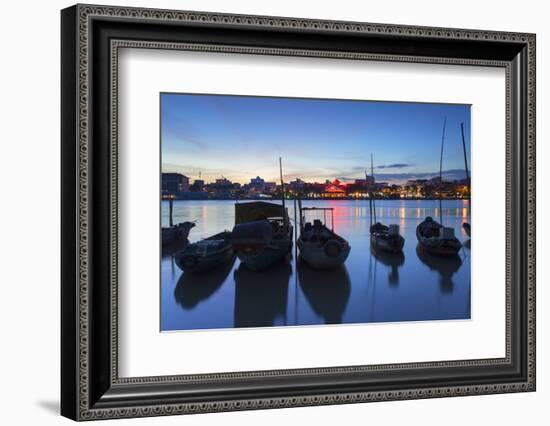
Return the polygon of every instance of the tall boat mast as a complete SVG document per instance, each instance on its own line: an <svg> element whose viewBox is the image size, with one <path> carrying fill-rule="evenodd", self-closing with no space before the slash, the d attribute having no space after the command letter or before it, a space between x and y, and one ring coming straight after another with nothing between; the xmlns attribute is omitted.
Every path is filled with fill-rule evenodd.
<svg viewBox="0 0 550 426"><path fill-rule="evenodd" d="M465 140L464 131L464 124L465 123L461 122L461 133L463 149L465 169L467 184L470 188L470 178L469 174L467 156ZM463 224L463 228L469 237L471 234L471 228L469 223L468 222L464 222ZM471 193L468 198L468 205L470 211L471 209Z"/></svg>
<svg viewBox="0 0 550 426"><path fill-rule="evenodd" d="M376 209L375 202L375 198L373 195L372 200L373 212L374 222L375 224L377 220L376 217ZM373 155L371 152L371 176L373 180L373 186L374 184L374 180L373 161ZM374 191L372 194L374 195Z"/></svg>
<svg viewBox="0 0 550 426"><path fill-rule="evenodd" d="M441 144L440 159L440 176L439 174L440 180L440 186L442 182L442 163L443 159L444 143L445 134L447 117L445 115L443 127Z"/></svg>
<svg viewBox="0 0 550 426"><path fill-rule="evenodd" d="M444 120L443 127L441 144L440 161L440 172L439 176L440 178L439 185L440 217L440 221L441 225L443 224L442 219L443 216L442 211L441 186L442 188L442 166L443 158L444 146L444 142L446 126L447 117L445 115Z"/></svg>
<svg viewBox="0 0 550 426"><path fill-rule="evenodd" d="M289 225L287 223L286 215L285 198L284 182L283 180L282 167L282 160L279 156L280 174L281 190L282 198L283 218L285 225Z"/></svg>
<svg viewBox="0 0 550 426"><path fill-rule="evenodd" d="M369 230L371 229L373 224L372 215L372 193L373 192L369 191L369 210L370 226ZM368 185L368 174L366 168L365 171L365 184Z"/></svg>
<svg viewBox="0 0 550 426"><path fill-rule="evenodd" d="M169 201L169 226L172 227L173 225L173 198L170 194Z"/></svg>
<svg viewBox="0 0 550 426"><path fill-rule="evenodd" d="M466 148L464 132L464 124L465 123L461 122L461 133L463 149L464 160L466 176L469 185L469 181L470 179L468 166Z"/></svg>

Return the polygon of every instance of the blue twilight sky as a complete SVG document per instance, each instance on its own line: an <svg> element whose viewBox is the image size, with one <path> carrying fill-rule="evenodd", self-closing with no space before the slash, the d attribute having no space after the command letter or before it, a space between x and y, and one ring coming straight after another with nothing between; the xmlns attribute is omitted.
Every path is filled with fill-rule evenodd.
<svg viewBox="0 0 550 426"><path fill-rule="evenodd" d="M459 123L464 122L468 165L470 166L470 105L358 101L214 95L179 94L161 93L161 147L163 172L181 172L193 180L198 178L199 170L206 183L223 176L235 182L245 183L257 175L269 181L278 181L278 157L283 157L283 170L286 182L297 178L312 182L338 178L344 181L364 177L365 168L370 171L370 154L374 155L374 173L377 180L400 183L412 178L438 176L443 123L446 116L446 124L443 169L450 178L464 178L464 160Z"/></svg>

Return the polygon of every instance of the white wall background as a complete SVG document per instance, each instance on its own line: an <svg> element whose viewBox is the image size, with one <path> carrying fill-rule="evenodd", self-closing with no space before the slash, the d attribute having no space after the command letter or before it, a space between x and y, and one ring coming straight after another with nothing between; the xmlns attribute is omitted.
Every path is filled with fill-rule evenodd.
<svg viewBox="0 0 550 426"><path fill-rule="evenodd" d="M2 202L0 212L0 394L2 423L7 425L24 424L69 424L68 420L58 416L59 392L59 175L59 62L59 10L73 3L61 0L12 2L2 4L0 87L0 189ZM352 424L466 425L488 422L502 425L547 424L550 395L550 358L548 348L550 325L550 293L546 287L550 272L547 262L550 250L544 242L550 235L549 225L550 203L543 197L550 182L550 150L546 142L550 128L545 119L550 113L548 82L550 71L550 30L545 2L533 0L515 1L486 1L462 0L458 2L396 0L384 2L279 0L275 1L224 0L126 0L114 1L103 0L102 4L112 4L180 9L436 26L533 32L537 33L538 158L538 310L538 389L536 393L395 402L202 415L194 416L110 421L101 424L168 424L212 425L221 423L240 426L261 424L268 425L311 423L319 425Z"/></svg>

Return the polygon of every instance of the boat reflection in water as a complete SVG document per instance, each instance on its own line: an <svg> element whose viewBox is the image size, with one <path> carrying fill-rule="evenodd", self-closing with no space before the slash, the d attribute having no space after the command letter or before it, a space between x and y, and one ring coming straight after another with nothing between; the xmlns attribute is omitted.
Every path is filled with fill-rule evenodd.
<svg viewBox="0 0 550 426"><path fill-rule="evenodd" d="M454 284L452 280L453 275L459 270L462 264L462 260L458 254L451 256L446 256L446 257L431 255L423 250L420 245L417 245L416 251L419 259L422 263L429 267L429 269L438 272L440 276L440 287L443 292L452 292L454 289Z"/></svg>
<svg viewBox="0 0 550 426"><path fill-rule="evenodd" d="M184 272L180 277L176 285L174 292L174 296L177 303L187 310L193 309L202 301L206 300L216 292L223 284L232 268L235 261L235 255L231 260L221 267L212 270L207 273Z"/></svg>
<svg viewBox="0 0 550 426"><path fill-rule="evenodd" d="M314 269L307 265L304 261L298 260L298 277L300 287L315 314L321 316L326 324L340 324L349 300L351 291L351 284L349 275L345 265L329 270L322 270Z"/></svg>
<svg viewBox="0 0 550 426"><path fill-rule="evenodd" d="M259 327L279 325L287 325L287 306L289 279L292 273L292 268L290 264L280 262L266 271L253 271L241 263L234 273L235 289L234 322L234 327Z"/></svg>
<svg viewBox="0 0 550 426"><path fill-rule="evenodd" d="M391 253L381 250L377 250L371 245L371 253L375 258L379 262L384 265L390 267L390 271L388 275L388 283L391 285L397 285L399 282L399 274L398 269L403 265L405 261L405 257L403 252Z"/></svg>

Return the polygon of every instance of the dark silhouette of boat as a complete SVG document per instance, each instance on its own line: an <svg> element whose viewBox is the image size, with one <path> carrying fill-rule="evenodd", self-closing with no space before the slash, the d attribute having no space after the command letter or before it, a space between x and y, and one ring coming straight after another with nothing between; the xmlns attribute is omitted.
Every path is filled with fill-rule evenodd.
<svg viewBox="0 0 550 426"><path fill-rule="evenodd" d="M389 253L401 253L406 239L399 234L399 225L395 224L391 224L387 226L378 222L371 226L371 246L378 252L383 251Z"/></svg>
<svg viewBox="0 0 550 426"><path fill-rule="evenodd" d="M188 242L188 238L190 230L195 226L195 223L187 221L175 224L173 222L173 198L169 198L169 227L161 227L161 240L164 253L165 248L170 248L171 246L180 245L180 248Z"/></svg>
<svg viewBox="0 0 550 426"><path fill-rule="evenodd" d="M301 258L313 268L322 269L327 269L339 267L345 262L350 252L351 248L349 244L345 239L334 232L334 225L333 208L321 208L313 207L307 208L302 208L301 203L299 199L300 229L300 236L297 241L297 245L300 251ZM316 219L312 222L305 222L304 212L309 211L321 211L326 215L327 211L331 213L332 220L330 229L320 219Z"/></svg>
<svg viewBox="0 0 550 426"><path fill-rule="evenodd" d="M234 258L234 253L231 241L231 232L225 231L191 244L190 244L183 250L179 251L174 254L174 260L177 266L184 271L189 272L203 272L210 271L228 263Z"/></svg>
<svg viewBox="0 0 550 426"><path fill-rule="evenodd" d="M220 267L213 270L206 274L204 273L184 272L180 277L176 285L174 292L174 296L177 303L181 305L184 309L191 310L201 302L209 298L222 286L233 266L236 258L233 255L231 261Z"/></svg>
<svg viewBox="0 0 550 426"><path fill-rule="evenodd" d="M396 252L389 252L382 250L378 250L373 246L371 244L371 252L377 261L386 266L390 267L390 272L388 276L388 283L393 285L398 284L399 280L399 274L398 270L404 263L405 257L402 251Z"/></svg>
<svg viewBox="0 0 550 426"><path fill-rule="evenodd" d="M236 213L237 223L233 229L232 245L242 263L250 269L257 271L265 269L285 259L290 255L292 247L292 227L289 221L287 211L277 204L264 202L250 202L236 205ZM249 221L250 217L254 219Z"/></svg>
<svg viewBox="0 0 550 426"><path fill-rule="evenodd" d="M416 234L420 248L427 253L438 256L456 256L462 246L461 242L454 236L454 228L445 227L435 221L432 217L428 216L425 220L418 225L416 229Z"/></svg>
<svg viewBox="0 0 550 426"><path fill-rule="evenodd" d="M284 196L285 192L282 176L282 167L280 158L281 191L282 205L260 201L235 204L235 226L232 234L232 244L241 262L249 268L256 271L265 269L277 263L290 258L293 240L293 228L290 222Z"/></svg>
<svg viewBox="0 0 550 426"><path fill-rule="evenodd" d="M281 323L286 323L289 278L292 272L291 264L281 263L271 268L268 273L254 271L242 264L234 271L235 290L234 327L258 327L273 326L278 319Z"/></svg>
<svg viewBox="0 0 550 426"><path fill-rule="evenodd" d="M312 309L317 315L321 316L326 324L338 324L342 323L342 318L348 303L351 291L351 282L345 265L335 268L327 270L321 270L312 268L305 262L299 261L297 266L299 283L300 288L308 301Z"/></svg>
<svg viewBox="0 0 550 426"><path fill-rule="evenodd" d="M446 116L443 125L442 139L441 141L440 164L439 185L440 223L429 216L417 226L416 231L417 240L421 249L427 253L438 256L456 256L462 246L460 242L455 236L454 228L442 226L443 216L441 194L441 185L443 184L442 165L446 123Z"/></svg>
<svg viewBox="0 0 550 426"><path fill-rule="evenodd" d="M377 221L376 215L375 194L371 189L369 193L370 230L370 238L371 246L378 252L384 251L390 253L401 253L406 239L399 234L399 225L395 224L391 224L387 226ZM371 153L371 176L374 180L373 161L373 157ZM365 170L366 181L368 182L367 173Z"/></svg>
<svg viewBox="0 0 550 426"><path fill-rule="evenodd" d="M435 256L426 252L417 244L417 256L422 263L429 267L429 269L438 272L440 276L440 286L443 292L449 292L453 290L454 286L452 279L453 275L459 270L462 264L462 259L456 254L447 257Z"/></svg>

